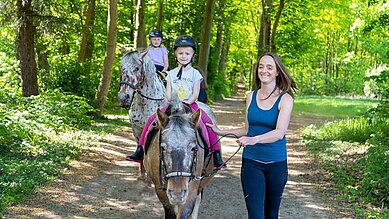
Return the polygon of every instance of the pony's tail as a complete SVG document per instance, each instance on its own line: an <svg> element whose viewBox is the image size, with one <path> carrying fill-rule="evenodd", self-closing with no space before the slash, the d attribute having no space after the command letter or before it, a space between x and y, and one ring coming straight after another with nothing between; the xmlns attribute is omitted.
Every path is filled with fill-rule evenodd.
<svg viewBox="0 0 389 219"><path fill-rule="evenodd" d="M171 114L179 114L185 113L184 105L183 104L179 98L176 92L173 92L171 96L171 98L169 102L171 106Z"/></svg>

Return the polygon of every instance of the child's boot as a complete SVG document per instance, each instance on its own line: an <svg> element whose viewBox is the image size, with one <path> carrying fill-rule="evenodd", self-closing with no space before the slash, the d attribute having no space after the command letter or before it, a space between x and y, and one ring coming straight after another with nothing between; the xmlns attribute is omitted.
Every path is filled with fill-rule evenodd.
<svg viewBox="0 0 389 219"><path fill-rule="evenodd" d="M126 157L126 160L132 161L139 162L139 163L143 161L144 154L143 147L140 145L138 145L136 151L132 154Z"/></svg>
<svg viewBox="0 0 389 219"><path fill-rule="evenodd" d="M226 166L223 160L222 159L221 155L220 150L215 150L213 153L214 165L215 167Z"/></svg>

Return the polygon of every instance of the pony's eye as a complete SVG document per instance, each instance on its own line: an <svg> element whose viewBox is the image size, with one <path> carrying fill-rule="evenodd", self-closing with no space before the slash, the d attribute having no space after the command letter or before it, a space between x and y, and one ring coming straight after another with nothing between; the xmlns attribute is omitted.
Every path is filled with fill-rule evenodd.
<svg viewBox="0 0 389 219"><path fill-rule="evenodd" d="M197 148L197 144L196 143L192 143L190 144L191 150L191 151L195 151L199 148Z"/></svg>
<svg viewBox="0 0 389 219"><path fill-rule="evenodd" d="M138 71L139 71L139 69L141 68L137 67L133 70Z"/></svg>
<svg viewBox="0 0 389 219"><path fill-rule="evenodd" d="M167 146L167 144L165 143L161 143L160 145L162 150L164 150L164 152Z"/></svg>

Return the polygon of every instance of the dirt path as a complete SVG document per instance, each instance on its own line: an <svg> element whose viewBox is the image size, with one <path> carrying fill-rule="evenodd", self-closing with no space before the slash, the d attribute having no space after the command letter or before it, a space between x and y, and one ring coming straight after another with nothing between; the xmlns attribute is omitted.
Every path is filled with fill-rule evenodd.
<svg viewBox="0 0 389 219"><path fill-rule="evenodd" d="M138 168L136 164L124 160L125 155L133 151L136 146L129 128L106 137L105 142L100 142L98 147L92 148L80 161L72 162L70 169L66 171L65 175L47 187L40 190L36 196L24 204L8 208L4 218L129 218L133 219L140 218L162 218L163 210L152 188L148 187L141 181L137 180ZM341 218L335 215L316 189L319 183L316 177L316 173L311 164L312 160L305 154L304 147L300 142L300 137L298 129L312 123L318 122L318 120L306 118L297 115L292 119L288 136L288 149L289 179L285 190L279 218ZM241 150L228 164L228 169L217 174L205 191L199 218L210 219L222 219L227 218L236 219L247 218L240 182ZM217 103L212 106L216 114L219 123L222 128L243 126L244 116L243 112L244 104L244 99L240 97L233 97ZM223 147L223 156L225 160L237 150L235 139L225 137L222 141Z"/></svg>

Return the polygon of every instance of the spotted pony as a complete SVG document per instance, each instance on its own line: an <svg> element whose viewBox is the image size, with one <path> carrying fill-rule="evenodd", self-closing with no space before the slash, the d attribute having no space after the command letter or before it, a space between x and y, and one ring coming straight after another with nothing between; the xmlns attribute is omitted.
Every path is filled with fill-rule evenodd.
<svg viewBox="0 0 389 219"><path fill-rule="evenodd" d="M163 105L165 96L165 87L161 77L156 74L156 69L154 64L150 58L145 54L148 53L137 50L125 53L122 57L120 69L121 69L121 75L120 90L118 94L118 98L120 103L120 106L129 109L129 117L132 124L133 132L138 143L143 128L149 116L156 112L158 108L159 108Z"/></svg>

